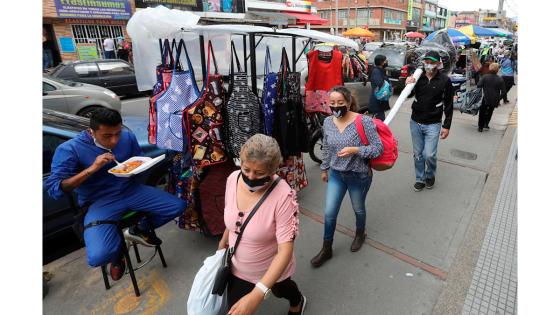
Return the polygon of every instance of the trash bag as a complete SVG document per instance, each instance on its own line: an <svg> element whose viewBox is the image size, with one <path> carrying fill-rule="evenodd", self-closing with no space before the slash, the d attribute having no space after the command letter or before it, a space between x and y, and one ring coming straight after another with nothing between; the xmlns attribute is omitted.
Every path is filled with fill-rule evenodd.
<svg viewBox="0 0 560 315"><path fill-rule="evenodd" d="M221 264L225 249L217 250L214 255L206 258L203 265L196 274L187 302L187 314L200 315L221 315L227 313L227 293L221 296L212 294L212 290L216 274Z"/></svg>
<svg viewBox="0 0 560 315"><path fill-rule="evenodd" d="M482 104L483 94L482 88L477 88L467 92L459 109L461 113L467 113L473 115L477 115L478 111Z"/></svg>

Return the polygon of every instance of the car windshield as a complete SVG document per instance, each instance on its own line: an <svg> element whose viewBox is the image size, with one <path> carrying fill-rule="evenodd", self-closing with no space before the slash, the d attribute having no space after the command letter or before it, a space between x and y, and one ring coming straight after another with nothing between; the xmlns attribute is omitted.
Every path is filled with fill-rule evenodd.
<svg viewBox="0 0 560 315"><path fill-rule="evenodd" d="M392 49L378 49L374 51L373 51L370 57L373 61L373 58L378 55L385 55L387 58L388 62L388 66L398 67L402 67L404 64L406 51L404 50Z"/></svg>
<svg viewBox="0 0 560 315"><path fill-rule="evenodd" d="M73 87L83 85L80 83L71 81L60 78L59 78L52 76L46 75L44 76L50 80L57 82L61 84L67 85Z"/></svg>

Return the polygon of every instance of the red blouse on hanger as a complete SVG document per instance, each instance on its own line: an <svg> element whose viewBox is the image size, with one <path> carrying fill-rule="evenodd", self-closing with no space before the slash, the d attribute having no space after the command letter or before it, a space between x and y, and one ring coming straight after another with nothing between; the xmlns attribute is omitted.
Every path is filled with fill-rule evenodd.
<svg viewBox="0 0 560 315"><path fill-rule="evenodd" d="M308 77L306 85L305 84L306 91L323 90L327 91L338 85L343 85L342 74L342 64L343 54L337 49L333 49L330 63L319 59L319 51L317 50L312 51L307 54L308 62Z"/></svg>

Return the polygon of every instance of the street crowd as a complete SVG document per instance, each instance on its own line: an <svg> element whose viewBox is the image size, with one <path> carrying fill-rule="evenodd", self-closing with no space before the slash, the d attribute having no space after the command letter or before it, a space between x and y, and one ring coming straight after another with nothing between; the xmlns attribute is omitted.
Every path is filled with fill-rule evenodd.
<svg viewBox="0 0 560 315"><path fill-rule="evenodd" d="M231 257L231 271L227 279L227 314L237 315L254 313L265 298L271 294L289 301L288 314L304 314L308 300L292 277L295 271L294 243L299 229L299 213L296 193L276 173L282 160L279 146L274 138L257 133L242 146L240 156L240 169L229 176L226 186L224 220L226 228L217 246L218 250L236 247ZM79 205L89 207L84 220L84 235L88 264L93 267L110 264L110 275L113 280L121 279L126 268L116 225L102 223L108 220L118 220L127 210L141 211L149 214L150 219L124 231L125 238L149 246L156 246L162 242L152 231L182 214L186 206L184 201L164 191L138 183L133 177L115 177L106 171L118 161L142 155L138 142L131 131L123 127L121 114L114 110L103 108L94 112L90 119L90 128L57 148L47 183L48 193L55 198L63 198L67 193L75 191L79 198ZM369 162L383 155L384 149L374 117L383 120L390 107L389 100L376 96L388 81L385 71L388 59L382 55L376 55L369 80L372 91L368 108L371 115L362 115L356 112L356 103L351 91L341 85L334 88L329 93L331 114L323 123L323 161L321 165L321 180L326 183L325 197L323 243L315 255L309 255L310 263L317 268L333 258L333 240L342 200L348 191L356 219L355 236L349 247L351 252L359 251L366 239L366 197L375 177ZM417 80L411 76L405 82L415 85L410 97L414 98L410 120L410 133L413 147L414 171L411 189L417 192L436 188L438 143L450 135L453 112L453 93L451 79L440 70L442 62L439 52L431 51L422 56L423 73ZM478 124L478 131L488 130L493 111L502 102L509 103L507 95L514 83L514 75L517 71L517 50L506 50L501 44L481 49L482 66L476 76L477 85L484 93ZM360 140L360 132L365 132L368 142L367 146ZM114 58L114 45L104 50L113 54L106 58ZM360 127L356 121L360 116Z"/></svg>

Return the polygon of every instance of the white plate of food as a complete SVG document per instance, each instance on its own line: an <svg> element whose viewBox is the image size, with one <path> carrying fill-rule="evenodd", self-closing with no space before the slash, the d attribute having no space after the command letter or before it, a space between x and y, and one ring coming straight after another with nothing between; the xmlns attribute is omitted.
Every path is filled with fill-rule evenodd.
<svg viewBox="0 0 560 315"><path fill-rule="evenodd" d="M129 177L141 173L155 165L164 159L165 159L165 153L155 158L136 156L132 157L118 165L108 170L108 173L118 177Z"/></svg>

